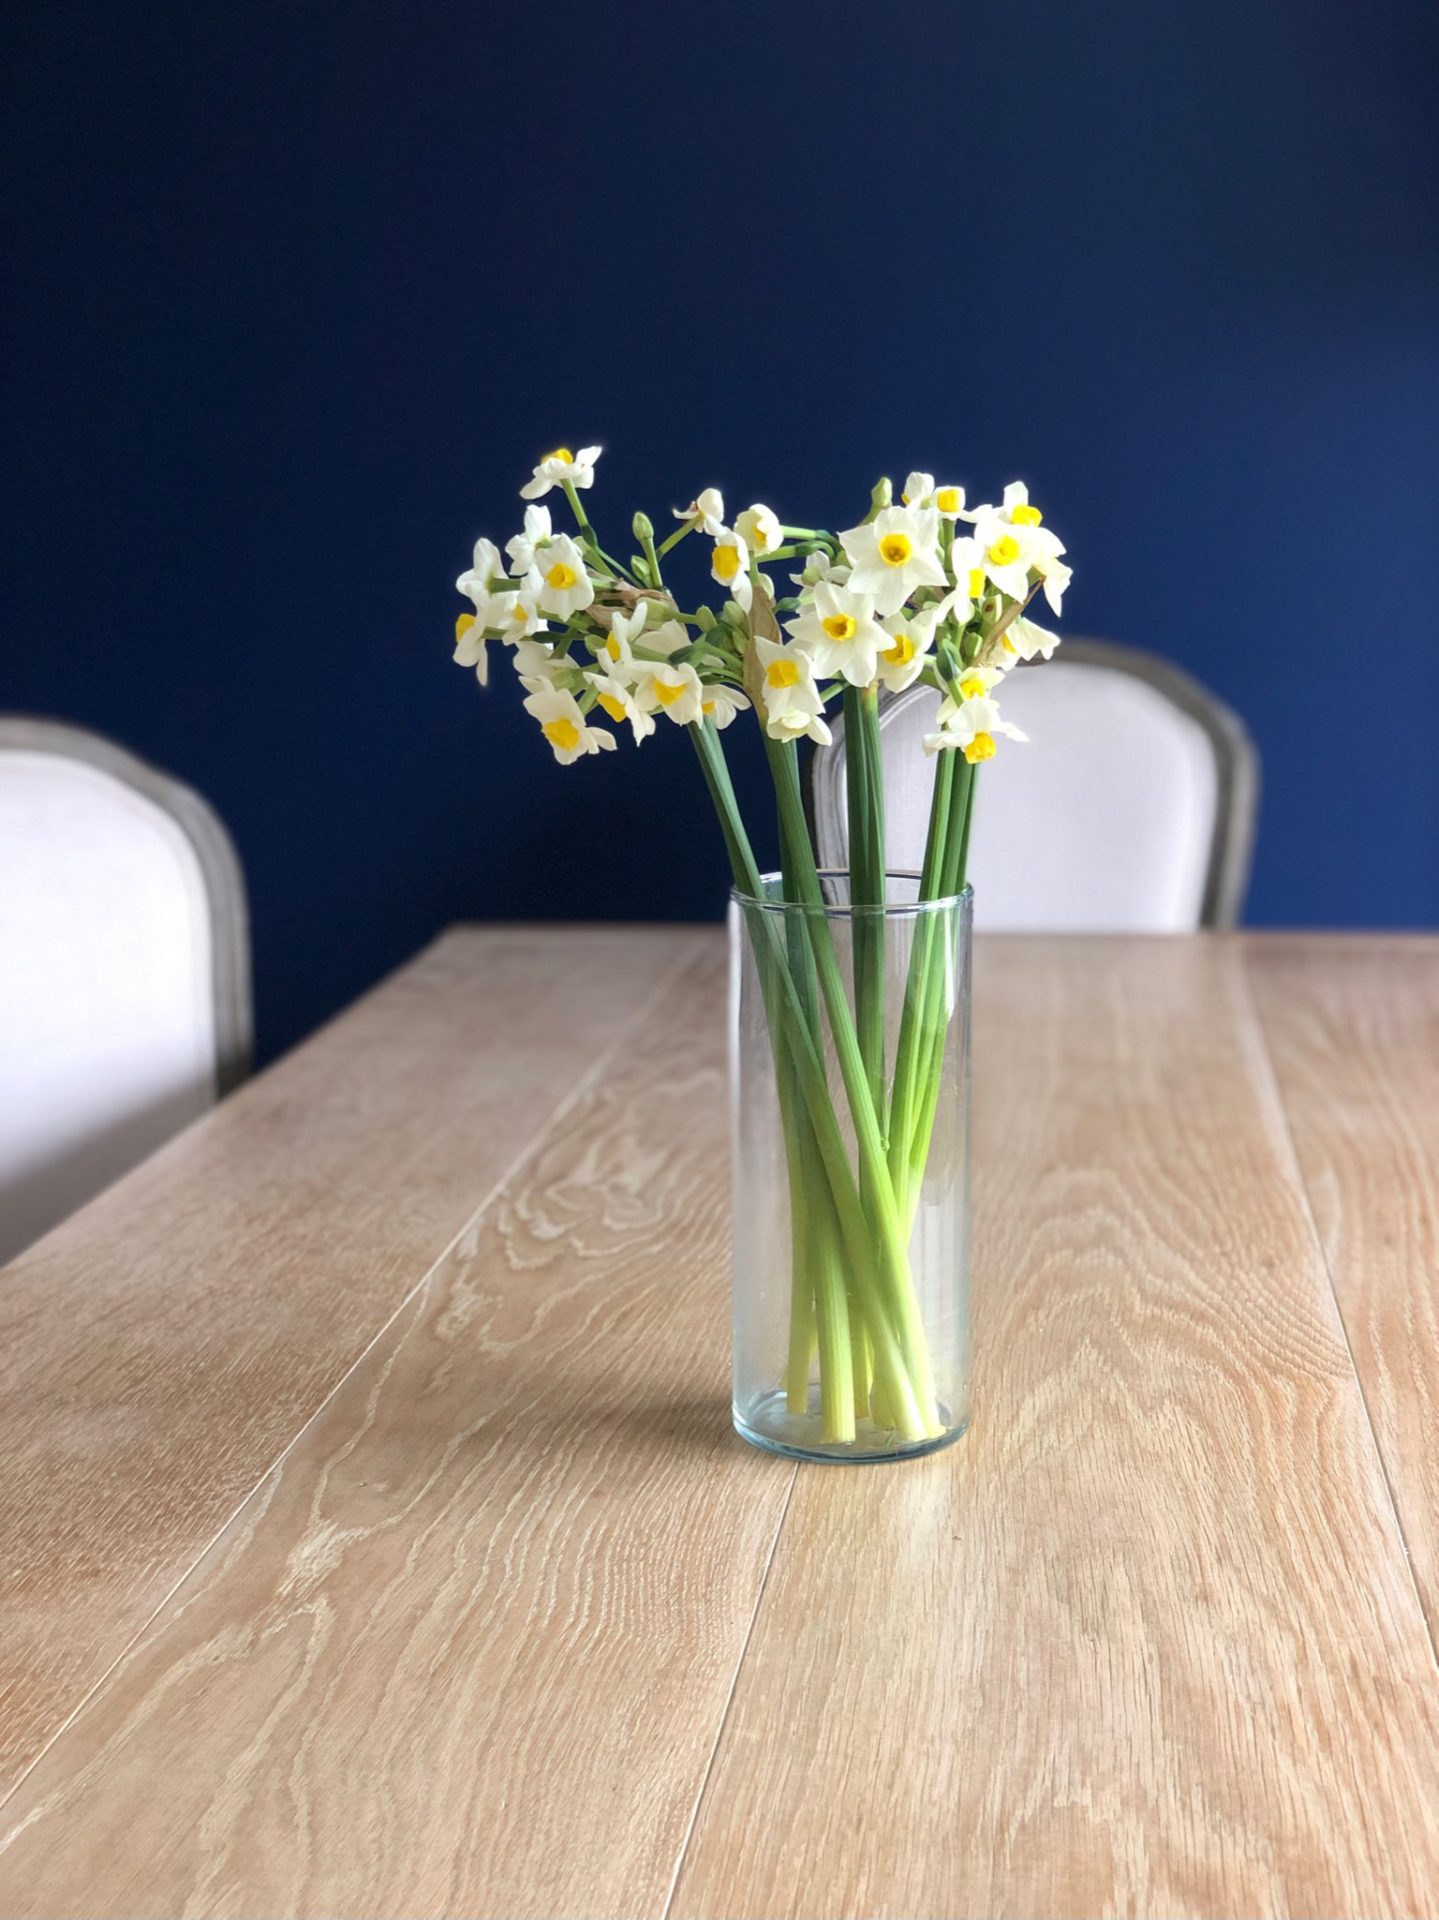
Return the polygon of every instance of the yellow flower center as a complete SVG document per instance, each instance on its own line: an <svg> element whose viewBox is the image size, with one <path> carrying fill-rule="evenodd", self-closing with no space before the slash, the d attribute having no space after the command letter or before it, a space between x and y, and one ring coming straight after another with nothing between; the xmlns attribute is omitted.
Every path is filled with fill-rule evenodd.
<svg viewBox="0 0 1439 1920"><path fill-rule="evenodd" d="M936 491L935 504L941 513L947 515L958 514L960 506L960 491L954 487L942 487Z"/></svg>
<svg viewBox="0 0 1439 1920"><path fill-rule="evenodd" d="M890 567L899 567L905 565L910 559L913 551L911 539L905 534L896 532L881 537L878 546L880 556Z"/></svg>
<svg viewBox="0 0 1439 1920"><path fill-rule="evenodd" d="M738 574L740 562L738 548L728 544L715 546L713 558L713 573L722 582L731 582Z"/></svg>
<svg viewBox="0 0 1439 1920"><path fill-rule="evenodd" d="M457 618L455 624L455 636L457 644L465 635L475 624L475 615L467 613L462 613Z"/></svg>
<svg viewBox="0 0 1439 1920"><path fill-rule="evenodd" d="M962 750L965 758L970 764L994 758L996 747L993 737L988 732L978 732Z"/></svg>
<svg viewBox="0 0 1439 1920"><path fill-rule="evenodd" d="M800 679L800 670L792 660L780 658L772 661L767 668L766 673L767 684L776 688L788 688L796 686Z"/></svg>
<svg viewBox="0 0 1439 1920"><path fill-rule="evenodd" d="M601 691L598 695L598 702L609 717L617 723L623 721L626 717L625 707L620 699L609 692Z"/></svg>
<svg viewBox="0 0 1439 1920"><path fill-rule="evenodd" d="M621 650L619 642L612 633L605 644L605 650L612 662L619 662L621 658Z"/></svg>
<svg viewBox="0 0 1439 1920"><path fill-rule="evenodd" d="M701 702L701 709L704 714L711 714L715 712L716 708L716 703L712 698Z"/></svg>
<svg viewBox="0 0 1439 1920"><path fill-rule="evenodd" d="M560 718L543 724L542 731L545 738L555 747L563 751L574 751L580 745L580 731L573 721L567 718Z"/></svg>
<svg viewBox="0 0 1439 1920"><path fill-rule="evenodd" d="M992 565L1003 567L1009 566L1019 558L1020 550L1018 542L1011 535L1003 535L988 548L987 558Z"/></svg>
<svg viewBox="0 0 1439 1920"><path fill-rule="evenodd" d="M893 645L885 650L885 659L897 666L907 665L915 656L915 644L907 634L900 634L894 641Z"/></svg>
<svg viewBox="0 0 1439 1920"><path fill-rule="evenodd" d="M985 591L985 575L983 569L970 569L968 580L968 592L970 600L978 600L983 598Z"/></svg>
<svg viewBox="0 0 1439 1920"><path fill-rule="evenodd" d="M1004 650L1011 654L1017 653L1017 649L1013 640L1009 633L1005 633L1001 639L1001 643Z"/></svg>
<svg viewBox="0 0 1439 1920"><path fill-rule="evenodd" d="M542 456L542 465L551 461L559 461L569 464L573 464L573 453L566 447L560 447Z"/></svg>
<svg viewBox="0 0 1439 1920"><path fill-rule="evenodd" d="M986 693L986 688L984 680L975 674L960 680L960 692L965 699L974 699L984 697Z"/></svg>
<svg viewBox="0 0 1439 1920"><path fill-rule="evenodd" d="M546 573L546 581L551 588L560 591L568 590L579 584L579 574L564 561L556 561Z"/></svg>
<svg viewBox="0 0 1439 1920"><path fill-rule="evenodd" d="M668 707L675 703L686 690L684 684L673 685L657 679L653 683L654 692L661 705Z"/></svg>
<svg viewBox="0 0 1439 1920"><path fill-rule="evenodd" d="M519 625L527 625L529 616L526 607L517 597L512 607L509 616L512 622Z"/></svg>
<svg viewBox="0 0 1439 1920"><path fill-rule="evenodd" d="M851 640L857 631L857 622L851 615L842 613L824 617L821 622L822 627L827 636L834 642L845 642Z"/></svg>
<svg viewBox="0 0 1439 1920"><path fill-rule="evenodd" d="M1012 523L1027 526L1036 526L1042 523L1042 512L1031 504L1019 504L1011 510L1010 516Z"/></svg>

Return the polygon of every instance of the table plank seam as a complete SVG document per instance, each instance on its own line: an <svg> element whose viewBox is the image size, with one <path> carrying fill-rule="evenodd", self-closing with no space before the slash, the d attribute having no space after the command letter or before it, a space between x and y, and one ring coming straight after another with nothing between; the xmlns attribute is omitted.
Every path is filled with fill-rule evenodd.
<svg viewBox="0 0 1439 1920"><path fill-rule="evenodd" d="M152 1626L185 1587L217 1542L226 1534L297 1447L352 1376L492 1206L503 1195L516 1175L540 1153L549 1137L606 1072L630 1035L669 988L669 980L662 977L576 1080L487 1190L484 1196L362 1348L338 1374L333 1384L196 1553L117 1655L87 1689L6 1790L0 1793L0 1811L8 1805L36 1768L100 1696L146 1638ZM703 947L698 939L681 950L683 965L700 955ZM431 946L439 946L443 934Z"/></svg>
<svg viewBox="0 0 1439 1920"><path fill-rule="evenodd" d="M1363 1375L1358 1365L1329 1248L1319 1224L1314 1199L1270 1043L1261 997L1255 992L1247 964L1240 968L1245 997L1259 1038L1263 1070L1271 1098L1283 1128L1284 1139L1294 1172L1304 1216L1312 1237L1334 1305L1365 1421L1378 1463L1408 1578L1415 1597L1435 1668L1439 1672L1439 1648L1417 1575L1388 1459L1375 1424Z"/></svg>
<svg viewBox="0 0 1439 1920"><path fill-rule="evenodd" d="M741 1677L769 1586L770 1577L788 1516L800 1470L800 1462L792 1464L790 1481L761 1577L751 1617L734 1669L711 1749L678 1852L670 1885L661 1913L661 1920L668 1920L676 1897L691 1843L709 1787L728 1724Z"/></svg>

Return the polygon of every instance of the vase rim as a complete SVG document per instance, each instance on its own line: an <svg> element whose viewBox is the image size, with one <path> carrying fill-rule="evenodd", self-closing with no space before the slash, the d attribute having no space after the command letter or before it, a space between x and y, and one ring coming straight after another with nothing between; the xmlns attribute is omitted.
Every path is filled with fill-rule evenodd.
<svg viewBox="0 0 1439 1920"><path fill-rule="evenodd" d="M730 899L737 906L782 916L789 914L820 915L829 918L849 919L872 915L891 919L912 918L959 909L964 912L972 907L974 887L967 883L959 892L930 899L853 905L824 903L818 905L769 897L759 897L735 887L730 888ZM918 886L922 876L918 869L885 868L886 883L894 880L909 881ZM820 882L848 879L849 869L845 867L822 867L817 870ZM761 873L758 878L765 889L782 887L784 877L778 871Z"/></svg>

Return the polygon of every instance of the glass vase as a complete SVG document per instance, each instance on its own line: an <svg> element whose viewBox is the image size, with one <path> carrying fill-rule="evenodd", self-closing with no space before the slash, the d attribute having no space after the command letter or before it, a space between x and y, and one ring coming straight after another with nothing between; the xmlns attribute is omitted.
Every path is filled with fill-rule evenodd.
<svg viewBox="0 0 1439 1920"><path fill-rule="evenodd" d="M969 1418L969 996L972 893L924 902L915 874L886 874L884 904L853 905L846 872L821 872L821 905L786 901L779 875L765 876L759 898L733 892L730 910L731 1089L733 1166L733 1416L738 1433L757 1446L804 1459L860 1462L924 1455L961 1437Z"/></svg>

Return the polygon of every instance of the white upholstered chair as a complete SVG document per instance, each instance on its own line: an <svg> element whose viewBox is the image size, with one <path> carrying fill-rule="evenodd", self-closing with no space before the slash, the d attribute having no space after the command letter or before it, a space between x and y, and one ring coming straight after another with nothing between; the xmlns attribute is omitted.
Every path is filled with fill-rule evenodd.
<svg viewBox="0 0 1439 1920"><path fill-rule="evenodd" d="M197 794L96 735L50 721L0 716L0 1263L11 1257L205 1110L248 1072L252 1031L247 917L242 874L232 844L216 815Z"/></svg>
<svg viewBox="0 0 1439 1920"><path fill-rule="evenodd" d="M994 930L1178 931L1234 925L1247 883L1258 789L1256 754L1239 718L1183 671L1145 652L1100 642L1070 641L1048 662L1018 668L1004 684L1003 713L1030 734L1030 745L1005 744L977 783L969 868L979 925ZM923 735L932 730L939 694L917 686L881 706L881 725L887 810L887 859L891 868L918 869L922 864L933 763L922 751ZM815 752L811 770L811 801L820 860L825 865L845 865L847 837L842 726L832 747Z"/></svg>

